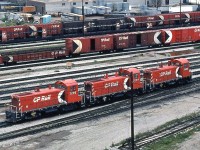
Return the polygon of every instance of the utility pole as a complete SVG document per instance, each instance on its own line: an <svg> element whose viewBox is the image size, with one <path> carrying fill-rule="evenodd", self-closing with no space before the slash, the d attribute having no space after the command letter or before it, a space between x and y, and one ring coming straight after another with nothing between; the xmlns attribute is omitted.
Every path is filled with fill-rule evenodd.
<svg viewBox="0 0 200 150"><path fill-rule="evenodd" d="M158 1L156 0L156 9L158 9Z"/></svg>
<svg viewBox="0 0 200 150"><path fill-rule="evenodd" d="M181 0L180 1L180 24L182 24L182 20L181 13Z"/></svg>
<svg viewBox="0 0 200 150"><path fill-rule="evenodd" d="M132 71L130 75L131 79L131 138L132 150L134 150L134 144L135 146L134 137L134 108L133 103L134 105L133 98L133 93L134 95L133 88L133 74Z"/></svg>
<svg viewBox="0 0 200 150"><path fill-rule="evenodd" d="M82 31L84 37L84 24L85 20L84 11L84 7L83 0L82 1L82 14L83 18L82 27Z"/></svg>

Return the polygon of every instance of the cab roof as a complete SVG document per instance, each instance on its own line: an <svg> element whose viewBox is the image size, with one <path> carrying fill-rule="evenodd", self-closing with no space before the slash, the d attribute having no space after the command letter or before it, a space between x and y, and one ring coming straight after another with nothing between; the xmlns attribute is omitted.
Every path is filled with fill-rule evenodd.
<svg viewBox="0 0 200 150"><path fill-rule="evenodd" d="M73 79L67 79L62 81L58 81L54 84L59 84L65 86L74 86L79 84Z"/></svg>
<svg viewBox="0 0 200 150"><path fill-rule="evenodd" d="M130 74L132 72L134 74L136 74L141 73L139 72L141 71L136 68L132 68L124 69L120 68L119 71L119 72L123 72L127 74Z"/></svg>
<svg viewBox="0 0 200 150"><path fill-rule="evenodd" d="M182 64L186 64L190 62L185 58L178 58L180 59L176 59L173 61L177 61L181 63Z"/></svg>

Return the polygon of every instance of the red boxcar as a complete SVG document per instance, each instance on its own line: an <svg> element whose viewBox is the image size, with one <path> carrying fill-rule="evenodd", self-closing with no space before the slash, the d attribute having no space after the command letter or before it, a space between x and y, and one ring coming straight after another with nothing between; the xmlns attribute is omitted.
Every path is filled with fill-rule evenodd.
<svg viewBox="0 0 200 150"><path fill-rule="evenodd" d="M72 38L68 38L64 41L66 41L66 49L69 53L70 55L73 54L87 53L91 52L95 52L108 51L113 50L113 35L103 35L101 36L96 36L86 37Z"/></svg>
<svg viewBox="0 0 200 150"><path fill-rule="evenodd" d="M115 75L116 76L112 76L108 77L107 74L105 77L97 80L91 81L87 81L83 84L85 84L86 95L90 95L91 97L96 98L112 94L119 93L125 91L127 91L128 87L127 85L128 77Z"/></svg>
<svg viewBox="0 0 200 150"><path fill-rule="evenodd" d="M2 42L6 42L10 40L13 40L22 38L26 38L26 29L27 29L26 25L22 25L20 26L16 26L6 27L0 28L1 37L0 39Z"/></svg>
<svg viewBox="0 0 200 150"><path fill-rule="evenodd" d="M165 17L162 19L164 20L163 24L166 25L173 25L171 26L180 24L180 13L171 13L173 14L168 14L158 15L162 18L161 16ZM186 21L182 18L187 18L187 16L183 13L181 13L182 22L184 22Z"/></svg>
<svg viewBox="0 0 200 150"><path fill-rule="evenodd" d="M199 18L200 12L182 12L181 14L181 18L180 17L180 13L165 14L161 14L157 16L160 18L160 23L158 24L162 25L160 24L167 25L171 25L171 26L175 25L179 25L180 23L180 19L181 19L181 23L183 24L192 23L198 23L196 22L200 21L198 18Z"/></svg>
<svg viewBox="0 0 200 150"><path fill-rule="evenodd" d="M130 23L133 23L134 27L139 28L143 27L147 28L151 28L157 25L158 23L159 17L157 16L138 16L134 17L129 17L127 18Z"/></svg>
<svg viewBox="0 0 200 150"><path fill-rule="evenodd" d="M191 12L187 13L190 15L190 22L193 23L199 23L200 21L200 12L196 11L198 12Z"/></svg>
<svg viewBox="0 0 200 150"><path fill-rule="evenodd" d="M58 23L57 24L55 23L53 24L39 24L31 25L27 25L27 30L28 30L27 32L28 36L33 37L40 37L44 38L50 36L58 35L62 33L62 24Z"/></svg>
<svg viewBox="0 0 200 150"><path fill-rule="evenodd" d="M114 49L116 50L130 48L136 47L136 41L137 43L136 38L136 34L126 33L121 33L119 34L115 34L113 35L114 41Z"/></svg>
<svg viewBox="0 0 200 150"><path fill-rule="evenodd" d="M162 43L165 44L169 44L183 42L190 42L194 41L192 42L199 41L200 39L200 26L195 26L197 27L193 26L195 27L185 27L181 28L165 29L161 30L162 32L162 38L163 36Z"/></svg>
<svg viewBox="0 0 200 150"><path fill-rule="evenodd" d="M161 31L157 30L153 30L149 31L142 31L137 33L137 41L139 41L141 42L136 44L141 44L141 46L152 46L161 44L162 40L162 36Z"/></svg>
<svg viewBox="0 0 200 150"><path fill-rule="evenodd" d="M180 20L181 18L181 23L185 24L190 23L196 23L200 22L200 12L182 12L180 18L180 13L163 14L152 16L145 16L127 17L127 22L134 24L133 25L133 26L138 27L145 27L150 28L155 26L164 25L168 25L172 26L174 25L178 25L180 24Z"/></svg>

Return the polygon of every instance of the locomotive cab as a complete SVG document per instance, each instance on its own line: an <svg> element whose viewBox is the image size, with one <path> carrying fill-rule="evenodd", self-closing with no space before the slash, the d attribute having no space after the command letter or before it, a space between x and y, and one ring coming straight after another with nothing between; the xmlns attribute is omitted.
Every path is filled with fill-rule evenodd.
<svg viewBox="0 0 200 150"><path fill-rule="evenodd" d="M21 108L19 98L16 96L12 96L12 100L9 104L5 105L9 108L6 110L6 120L9 122L18 122L16 121L21 120L22 114L22 108ZM18 107L19 105L20 107Z"/></svg>
<svg viewBox="0 0 200 150"><path fill-rule="evenodd" d="M191 80L192 76L192 71L191 73L189 61L185 58L181 58L179 59L172 59L168 61L168 65L171 66L178 66L178 68L177 72L179 76L182 80Z"/></svg>
<svg viewBox="0 0 200 150"><path fill-rule="evenodd" d="M39 117L43 114L45 114L53 112L60 110L66 111L70 110L74 107L80 106L82 97L78 95L78 84L75 80L71 79L66 79L68 80L61 81L57 81L55 84L55 88L54 88L50 86L48 88L42 89L36 88L35 91L30 92L26 92L12 95L11 103L9 104L9 108L6 112L6 118L8 122L17 122L21 120L26 120Z"/></svg>
<svg viewBox="0 0 200 150"><path fill-rule="evenodd" d="M71 79L69 79L62 81L58 81L55 83L55 87L57 88L61 88L65 91L61 94L63 95L59 95L66 101L66 103L70 104L68 103L73 103L80 102L81 100L81 96L79 96L78 89L78 84L75 80Z"/></svg>
<svg viewBox="0 0 200 150"><path fill-rule="evenodd" d="M132 85L134 90L143 89L143 75L137 68L133 68L125 69L120 68L119 71L119 75L126 76L130 77L129 78L128 84L130 85L127 85L131 88ZM131 77L131 73L132 75L133 80L132 78L133 83L131 85L131 79L130 81Z"/></svg>

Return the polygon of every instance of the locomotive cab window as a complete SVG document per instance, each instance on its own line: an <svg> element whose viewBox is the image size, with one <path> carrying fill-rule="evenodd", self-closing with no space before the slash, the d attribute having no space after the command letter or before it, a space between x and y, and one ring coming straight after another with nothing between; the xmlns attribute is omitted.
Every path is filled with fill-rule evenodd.
<svg viewBox="0 0 200 150"><path fill-rule="evenodd" d="M134 74L134 79L138 79L138 74Z"/></svg>
<svg viewBox="0 0 200 150"><path fill-rule="evenodd" d="M86 92L87 91L91 91L91 85L90 84L86 84L85 87Z"/></svg>
<svg viewBox="0 0 200 150"><path fill-rule="evenodd" d="M75 91L76 90L76 86L71 86L70 88L70 92Z"/></svg>
<svg viewBox="0 0 200 150"><path fill-rule="evenodd" d="M183 66L184 68L188 68L188 64L184 64Z"/></svg>
<svg viewBox="0 0 200 150"><path fill-rule="evenodd" d="M65 89L65 86L63 86L59 84L55 84L55 88L64 89Z"/></svg>

